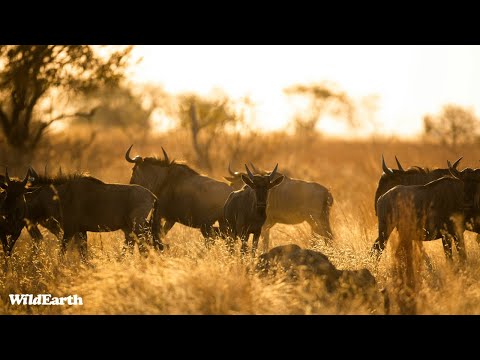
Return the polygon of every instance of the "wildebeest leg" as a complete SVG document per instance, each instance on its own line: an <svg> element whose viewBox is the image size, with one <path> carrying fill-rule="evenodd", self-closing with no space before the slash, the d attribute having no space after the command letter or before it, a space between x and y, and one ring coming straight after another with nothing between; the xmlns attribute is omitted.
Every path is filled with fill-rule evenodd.
<svg viewBox="0 0 480 360"><path fill-rule="evenodd" d="M39 242L43 240L43 236L37 226L32 224L28 224L27 226L27 230L31 237L32 237L33 243L33 251L35 256L39 255L38 254L39 248Z"/></svg>
<svg viewBox="0 0 480 360"><path fill-rule="evenodd" d="M457 233L456 235L455 233L454 240L455 244L459 257L461 263L465 263L467 257L466 254L465 244L464 240L463 233Z"/></svg>
<svg viewBox="0 0 480 360"><path fill-rule="evenodd" d="M141 240L139 240L138 243L139 250L142 256L146 257L148 254L148 250L146 246L145 247L145 242Z"/></svg>
<svg viewBox="0 0 480 360"><path fill-rule="evenodd" d="M5 258L8 256L9 256L8 251L8 245L7 236L5 234L1 234L0 237L2 244L2 246Z"/></svg>
<svg viewBox="0 0 480 360"><path fill-rule="evenodd" d="M153 235L153 241L154 247L156 250L163 251L164 249L164 244L162 242L160 237L158 233L154 232Z"/></svg>
<svg viewBox="0 0 480 360"><path fill-rule="evenodd" d="M248 245L247 245L249 237L250 234L248 233L241 235L241 254L243 257L246 253L248 249Z"/></svg>
<svg viewBox="0 0 480 360"><path fill-rule="evenodd" d="M462 264L465 263L467 257L466 254L465 244L464 240L465 220L463 216L458 214L450 216L450 222L448 225L448 231L453 237L457 251L458 252L460 261Z"/></svg>
<svg viewBox="0 0 480 360"><path fill-rule="evenodd" d="M166 220L165 224L162 227L161 233L161 237L164 238L174 225L175 223L175 221L170 220Z"/></svg>
<svg viewBox="0 0 480 360"><path fill-rule="evenodd" d="M372 247L370 252L378 261L386 245L386 243L395 226L385 221L379 221L378 236L378 237Z"/></svg>
<svg viewBox="0 0 480 360"><path fill-rule="evenodd" d="M60 242L60 255L63 260L65 257L66 252L67 248L67 245L69 241L72 236L67 235L67 233L64 233L64 235Z"/></svg>
<svg viewBox="0 0 480 360"><path fill-rule="evenodd" d="M48 228L47 229L59 239L61 238L62 227L58 221L52 218L50 218L43 224L41 224Z"/></svg>
<svg viewBox="0 0 480 360"><path fill-rule="evenodd" d="M265 224L263 225L261 234L263 239L263 251L264 253L268 252L269 248L270 236L270 230L273 225Z"/></svg>
<svg viewBox="0 0 480 360"><path fill-rule="evenodd" d="M213 231L214 233L212 224L203 224L200 229L204 237L205 243L206 248L208 249L214 244Z"/></svg>
<svg viewBox="0 0 480 360"><path fill-rule="evenodd" d="M8 261L10 256L9 255L7 252L8 246L7 238L6 235L2 234L1 233L0 237L2 244L4 255L4 260L3 269L4 273L7 273L8 269Z"/></svg>
<svg viewBox="0 0 480 360"><path fill-rule="evenodd" d="M420 247L423 260L429 272L432 273L433 271L433 265L430 258L423 247Z"/></svg>
<svg viewBox="0 0 480 360"><path fill-rule="evenodd" d="M255 257L256 251L258 246L258 242L260 237L260 232L253 234L252 247L252 257Z"/></svg>
<svg viewBox="0 0 480 360"><path fill-rule="evenodd" d="M226 241L227 249L230 255L233 255L234 253L235 238L230 236L229 235L226 239Z"/></svg>
<svg viewBox="0 0 480 360"><path fill-rule="evenodd" d="M85 264L88 260L87 237L87 232L80 232L76 234L75 235L75 242L78 243L81 260Z"/></svg>
<svg viewBox="0 0 480 360"><path fill-rule="evenodd" d="M143 231L141 227L138 227L134 233L135 234L135 238L134 238L137 242L139 250L142 256L147 256L148 254L148 250L146 246L145 247L146 241L146 235L144 231Z"/></svg>
<svg viewBox="0 0 480 360"><path fill-rule="evenodd" d="M237 237L237 235L235 231L230 228L231 227L226 226L222 231L222 235L226 242L227 249L230 255L234 255L234 247Z"/></svg>
<svg viewBox="0 0 480 360"><path fill-rule="evenodd" d="M61 231L62 233L62 228L60 224L57 220L53 218L50 218L40 223L42 224L41 225L48 229L57 239L57 240L61 242L62 240Z"/></svg>
<svg viewBox="0 0 480 360"><path fill-rule="evenodd" d="M453 258L452 249L452 238L449 234L446 234L442 235L442 243L444 251L447 261L452 262Z"/></svg>
<svg viewBox="0 0 480 360"><path fill-rule="evenodd" d="M327 245L332 245L333 235L330 225L329 221L329 217L324 215L317 217L310 216L307 221L311 227L313 233L321 236L324 240Z"/></svg>
<svg viewBox="0 0 480 360"><path fill-rule="evenodd" d="M133 254L134 250L134 246L135 242L133 237L131 234L131 230L123 230L125 237L125 242L122 249L122 255L125 255L127 251L127 250L131 253L129 254Z"/></svg>
<svg viewBox="0 0 480 360"><path fill-rule="evenodd" d="M147 240L147 229L149 228L149 224L147 223L136 223L134 222L132 227L129 232L128 232L133 239L134 243L136 241L140 252L143 256L147 256L148 254L148 250L146 246ZM150 229L152 229L151 226Z"/></svg>

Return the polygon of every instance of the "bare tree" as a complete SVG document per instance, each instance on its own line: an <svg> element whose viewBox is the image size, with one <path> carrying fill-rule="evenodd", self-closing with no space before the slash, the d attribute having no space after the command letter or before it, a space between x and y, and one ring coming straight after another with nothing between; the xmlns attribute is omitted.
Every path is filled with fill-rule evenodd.
<svg viewBox="0 0 480 360"><path fill-rule="evenodd" d="M211 157L211 149L215 139L221 139L222 135L229 131L240 136L238 126L244 122L244 113L236 111L234 102L228 97L223 94L214 98L206 98L191 94L185 94L178 97L179 106L178 115L181 127L188 129L191 135L192 144L196 154L198 166L202 167L208 170L212 170Z"/></svg>
<svg viewBox="0 0 480 360"><path fill-rule="evenodd" d="M293 124L297 132L308 133L314 132L317 125L322 116L329 114L347 121L349 125L355 126L356 122L353 101L348 97L346 93L338 90L332 85L325 83L307 85L299 84L284 89L284 92L291 97L298 96L308 99L309 105L307 110L297 114L293 120Z"/></svg>
<svg viewBox="0 0 480 360"><path fill-rule="evenodd" d="M432 115L428 114L423 117L424 127L424 137L428 140L438 143L455 151L459 145L473 143L477 138L480 125L479 119L475 115L472 109L467 109L455 104L447 104L442 107L442 109L438 115Z"/></svg>

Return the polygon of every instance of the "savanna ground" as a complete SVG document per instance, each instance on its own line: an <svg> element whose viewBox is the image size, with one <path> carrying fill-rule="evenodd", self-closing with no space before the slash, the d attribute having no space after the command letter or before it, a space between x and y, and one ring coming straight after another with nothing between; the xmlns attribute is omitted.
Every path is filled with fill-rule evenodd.
<svg viewBox="0 0 480 360"><path fill-rule="evenodd" d="M32 253L31 240L25 230L17 243L7 272L0 268L0 313L9 314L356 314L383 313L383 308L371 309L357 299L341 303L336 294L327 295L321 286L311 286L305 281L290 283L281 275L274 278L261 278L248 271L254 261L229 256L222 241L217 241L213 249L206 251L200 231L176 224L164 241L170 245L170 249L161 255L154 253L144 259L136 251L134 255L118 262L124 238L122 232L87 234L92 266L82 265L72 243L64 261L59 261L57 240L47 230L41 229L45 239L36 258ZM331 140L318 136L304 137L270 134L241 140L233 167L239 170L244 162L253 161L256 166L270 169L278 162L280 171L286 171L293 177L319 182L331 190L335 199L330 218L335 238L333 248L311 235L307 223L295 226L277 225L271 230L271 246L293 243L324 252L339 269L357 269L365 267L372 272L380 286L392 290L397 286L391 275L396 264L391 245L396 236L395 232L377 266L367 254L377 235L377 226L373 201L377 183L382 172L380 160L383 153L389 166L394 167L394 155L398 156L404 167L415 165L445 168L447 159L452 160L464 155L461 166L478 167L477 147L465 147L453 151L439 146L385 139L359 141ZM192 164L194 157L193 149L185 134L178 132L148 137L144 134L110 131L98 136L92 146L80 152L75 150L72 138L59 138L40 148L32 162L37 171L43 171L46 162L50 173L56 173L61 164L63 172L82 170L107 182L129 183L132 165L124 161L124 154L129 145L135 143L132 155L160 155L162 145L171 157ZM476 243L474 234L466 231L467 265L462 268L447 265L440 240L423 243L423 247L432 261L432 270L420 268L417 278L417 314L480 314L480 246ZM41 294L48 293L58 297L76 294L83 298L84 306L10 306L8 295L13 293ZM230 146L226 137L225 143L215 150L213 170L207 174L219 180L227 173ZM14 167L15 160L3 157L2 161L13 175L24 176L27 167ZM392 304L392 313L399 313L398 307ZM83 137L81 131L74 136Z"/></svg>

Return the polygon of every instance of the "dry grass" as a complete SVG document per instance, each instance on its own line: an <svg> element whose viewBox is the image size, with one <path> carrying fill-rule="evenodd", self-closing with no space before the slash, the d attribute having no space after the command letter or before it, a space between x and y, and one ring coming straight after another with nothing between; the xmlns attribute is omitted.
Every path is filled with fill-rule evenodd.
<svg viewBox="0 0 480 360"><path fill-rule="evenodd" d="M24 230L16 246L8 271L0 268L0 313L13 314L308 314L367 314L371 312L366 305L354 300L340 306L336 295L327 295L321 285L304 282L292 283L281 277L263 279L249 272L252 261L229 256L220 241L210 250L206 251L200 232L177 224L167 236L170 249L163 255L153 254L143 259L138 253L122 261L118 260L123 240L121 233L89 234L88 244L93 266L81 265L77 251L71 248L65 261L59 263L57 240L43 228L45 239L36 258L32 253L30 238ZM330 188L334 197L331 220L336 239L334 248L328 248L311 236L309 227L305 223L297 226L276 225L271 231L271 246L293 243L322 250L339 269L356 269L367 266L382 287L395 288L392 274L394 257L390 243L397 236L395 231L379 264L374 264L367 254L376 237L377 227L373 204L374 194L381 171L380 157L383 152L388 165L394 166L394 155L398 156L404 167L419 165L445 168L447 159L454 160L463 154L463 166L478 166L475 148L464 148L455 153L436 146L402 142L391 139L351 142L312 137L307 143L304 139L278 134L270 134L242 140L234 167L239 168L245 161L254 161L256 166L270 168L278 161L280 170L287 169L296 177L316 181ZM128 183L132 166L122 158L130 143L136 144L131 155L161 153L160 145L166 148L171 158L194 161L193 149L183 133L175 133L154 137L118 132L98 136L93 146L79 155L70 150L67 138L58 138L39 150L33 164L39 172L47 162L52 173L61 165L63 170L85 170L107 182ZM480 249L473 234L466 232L468 260L464 269L447 266L440 240L422 244L433 265L432 270L424 269L417 276L417 314L480 314ZM83 297L84 306L11 306L7 295L12 293L50 293L57 297L76 293ZM218 147L214 170L209 175L221 180L230 159L227 143L220 143ZM13 166L11 172L21 176L27 168ZM13 161L2 151L1 163L10 165ZM394 303L393 312L399 311ZM379 307L375 313L383 313Z"/></svg>

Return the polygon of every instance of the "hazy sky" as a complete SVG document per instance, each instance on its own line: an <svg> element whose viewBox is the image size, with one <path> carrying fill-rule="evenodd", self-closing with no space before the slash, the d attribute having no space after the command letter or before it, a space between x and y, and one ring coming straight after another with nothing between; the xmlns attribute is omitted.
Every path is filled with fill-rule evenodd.
<svg viewBox="0 0 480 360"><path fill-rule="evenodd" d="M133 80L143 82L159 82L170 92L194 91L206 94L216 87L224 89L230 96L239 97L249 94L257 104L256 122L261 128L274 129L283 127L293 114L294 109L281 89L295 83L309 83L327 80L335 83L354 98L375 94L379 95L377 119L382 125L381 132L407 135L416 133L422 129L422 116L426 113L437 113L443 104L450 102L472 107L480 116L480 69L480 46L150 46L138 45L134 51L135 56L143 56L143 61L133 69ZM321 127L329 133L337 134L345 128L327 120Z"/></svg>

